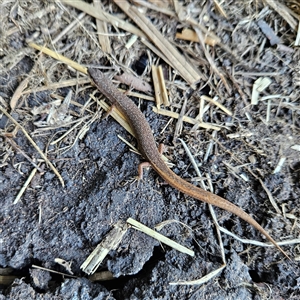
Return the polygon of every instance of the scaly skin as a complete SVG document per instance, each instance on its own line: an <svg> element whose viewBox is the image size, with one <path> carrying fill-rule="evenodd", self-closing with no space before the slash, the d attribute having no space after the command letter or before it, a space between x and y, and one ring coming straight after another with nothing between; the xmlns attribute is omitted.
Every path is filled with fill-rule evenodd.
<svg viewBox="0 0 300 300"><path fill-rule="evenodd" d="M150 127L143 114L133 102L116 88L102 72L96 69L89 68L88 72L92 80L98 89L108 98L110 102L118 108L126 117L135 133L139 146L139 148L143 155L148 161L156 172L168 183L173 187L182 192L196 199L213 205L219 207L236 215L244 220L254 227L262 234L279 250L289 259L288 255L283 250L269 234L249 215L240 208L223 198L195 186L184 180L171 171L162 159L157 147Z"/></svg>

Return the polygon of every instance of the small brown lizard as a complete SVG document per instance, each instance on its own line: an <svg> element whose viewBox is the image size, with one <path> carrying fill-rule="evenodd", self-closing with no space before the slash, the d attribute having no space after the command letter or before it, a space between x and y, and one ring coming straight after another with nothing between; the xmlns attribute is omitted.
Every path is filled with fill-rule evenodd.
<svg viewBox="0 0 300 300"><path fill-rule="evenodd" d="M133 101L119 91L102 72L96 69L90 68L89 67L88 72L97 88L108 98L110 102L118 108L126 117L135 133L141 153L146 158L153 168L165 181L178 190L194 198L221 208L234 214L241 218L257 229L262 234L279 250L288 258L288 256L270 235L248 214L238 207L227 200L207 191L197 187L181 178L171 171L162 159L157 147L150 127L143 114L133 102Z"/></svg>

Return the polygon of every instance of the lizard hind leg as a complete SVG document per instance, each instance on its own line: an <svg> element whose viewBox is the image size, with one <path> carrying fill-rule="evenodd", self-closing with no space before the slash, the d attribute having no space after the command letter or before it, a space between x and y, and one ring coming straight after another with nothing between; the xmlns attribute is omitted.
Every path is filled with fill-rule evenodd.
<svg viewBox="0 0 300 300"><path fill-rule="evenodd" d="M138 169L138 179L139 181L143 179L143 169L149 167L151 167L151 164L148 162L143 162L139 164Z"/></svg>
<svg viewBox="0 0 300 300"><path fill-rule="evenodd" d="M107 117L111 115L114 110L116 109L116 105L114 104L112 104L106 112L103 117L103 119L107 119Z"/></svg>
<svg viewBox="0 0 300 300"><path fill-rule="evenodd" d="M152 163L147 162L143 162L139 164L138 169L138 179L139 181L143 179L143 169L146 168L153 166L150 164ZM162 155L164 150L164 146L163 144L159 144L158 150L161 155Z"/></svg>
<svg viewBox="0 0 300 300"><path fill-rule="evenodd" d="M159 144L158 150L161 155L163 155L164 149L164 144L160 143L162 144Z"/></svg>

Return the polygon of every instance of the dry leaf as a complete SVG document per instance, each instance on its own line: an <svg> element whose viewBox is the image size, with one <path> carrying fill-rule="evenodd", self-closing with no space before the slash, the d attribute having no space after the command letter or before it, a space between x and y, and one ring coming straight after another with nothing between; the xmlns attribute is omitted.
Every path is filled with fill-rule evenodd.
<svg viewBox="0 0 300 300"><path fill-rule="evenodd" d="M131 74L127 73L123 73L122 75L118 75L114 77L114 78L123 83L127 85L128 85L136 90L144 92L152 92L152 87L148 83L137 77Z"/></svg>

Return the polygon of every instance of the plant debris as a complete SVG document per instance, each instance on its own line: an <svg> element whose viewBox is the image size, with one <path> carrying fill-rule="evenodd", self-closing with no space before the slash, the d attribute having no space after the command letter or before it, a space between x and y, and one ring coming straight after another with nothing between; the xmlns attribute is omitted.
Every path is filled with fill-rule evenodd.
<svg viewBox="0 0 300 300"><path fill-rule="evenodd" d="M12 299L41 298L46 299L63 298L124 299L205 299L300 298L297 279L300 275L299 260L299 221L300 82L300 3L295 0L220 1L126 0L103 1L63 0L53 2L33 1L2 1L0 20L0 152L1 246L0 257L1 279L6 288L0 291L0 295ZM134 135L125 117L94 88L87 74L87 68L100 68L121 91L132 98L146 116L157 142L165 145L164 156L172 169L184 179L224 197L255 217L294 260L292 264L285 260L248 225L230 214L194 200L163 184L153 171L148 171L143 180L136 183L137 166L143 159L138 153ZM113 230L113 225L133 218L149 228L162 223L161 235L188 247L194 257L179 252L136 230L124 231L109 252L87 270L95 272L90 278L79 269L86 258Z"/></svg>

